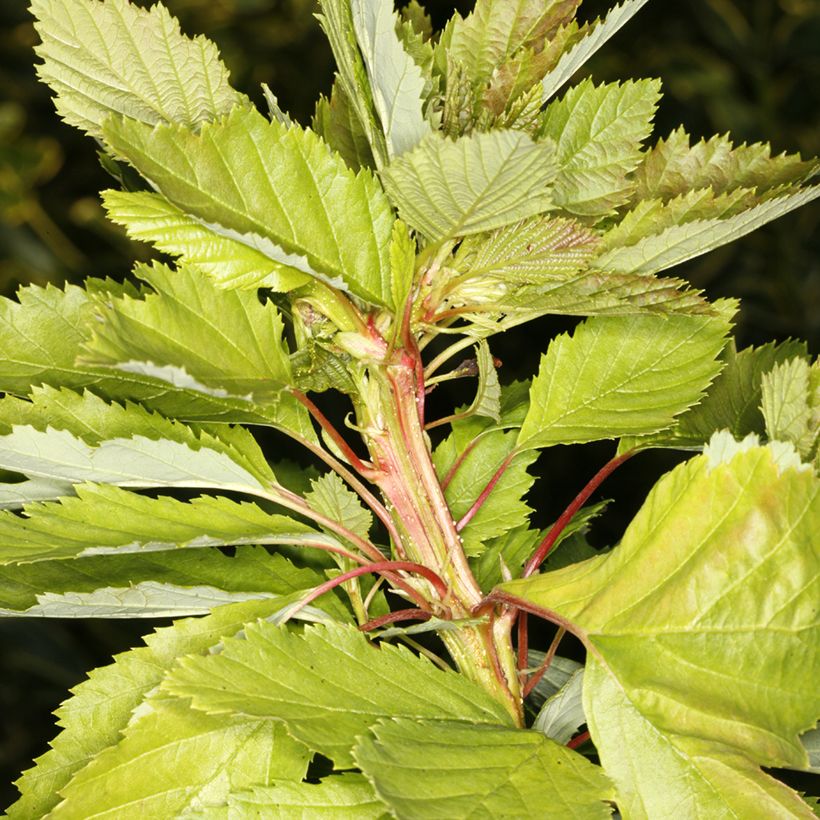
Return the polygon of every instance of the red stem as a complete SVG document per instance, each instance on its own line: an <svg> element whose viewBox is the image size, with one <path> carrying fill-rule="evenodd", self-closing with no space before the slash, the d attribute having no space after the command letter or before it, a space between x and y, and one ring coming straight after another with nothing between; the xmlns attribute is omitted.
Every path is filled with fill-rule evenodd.
<svg viewBox="0 0 820 820"><path fill-rule="evenodd" d="M517 641L518 645L517 652L517 664L519 672L519 678L528 665L528 614L524 612L518 612L517 629Z"/></svg>
<svg viewBox="0 0 820 820"><path fill-rule="evenodd" d="M404 561L382 561L372 563L349 570L317 586L294 606L287 617L291 617L297 612L327 592L352 579L368 573L380 573L386 575L393 582L410 592L415 599L419 601L420 597L412 587L392 574L397 571L413 572L427 578L443 600L449 591L445 583L435 572L420 564ZM422 597L420 602L426 604Z"/></svg>
<svg viewBox="0 0 820 820"><path fill-rule="evenodd" d="M514 451L506 457L470 508L456 524L456 530L459 532L465 527L483 505L517 453Z"/></svg>
<svg viewBox="0 0 820 820"><path fill-rule="evenodd" d="M297 400L305 406L311 415L337 445L353 467L362 475L367 478L373 475L374 470L373 466L363 462L341 435L313 402L301 391L293 390L292 393Z"/></svg>
<svg viewBox="0 0 820 820"><path fill-rule="evenodd" d="M560 643L566 633L565 628L559 628L552 642L540 667L529 679L523 689L522 697L526 698L538 684L551 665ZM525 613L520 613L525 617Z"/></svg>
<svg viewBox="0 0 820 820"><path fill-rule="evenodd" d="M359 626L360 630L365 632L382 627L387 624L408 620L419 620L424 621L428 620L432 617L431 613L419 608L409 608L391 612L379 617L373 619Z"/></svg>
<svg viewBox="0 0 820 820"><path fill-rule="evenodd" d="M585 742L590 739L590 734L588 730L577 735L567 742L566 746L571 749L576 749Z"/></svg>
<svg viewBox="0 0 820 820"><path fill-rule="evenodd" d="M522 577L526 578L533 574L545 559L555 544L560 535L573 517L588 499L610 474L638 451L634 450L612 459L604 465L578 494L565 510L542 541L525 566Z"/></svg>

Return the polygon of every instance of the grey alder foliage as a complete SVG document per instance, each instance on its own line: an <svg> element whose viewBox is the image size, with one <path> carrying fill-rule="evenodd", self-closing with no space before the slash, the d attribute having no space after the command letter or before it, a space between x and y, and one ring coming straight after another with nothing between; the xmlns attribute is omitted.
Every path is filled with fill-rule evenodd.
<svg viewBox="0 0 820 820"><path fill-rule="evenodd" d="M818 767L816 718L818 557L816 552L820 370L799 342L738 351L729 337L737 302L713 301L662 272L816 198L818 163L717 137L694 144L683 129L652 137L660 81L568 81L647 1L627 0L591 24L577 21L578 0L481 0L438 33L416 0L397 13L389 0L323 0L319 17L338 64L332 93L318 101L310 128L294 122L266 88L267 113L233 89L213 43L185 36L162 6L142 10L124 0L34 0L40 77L52 87L59 116L99 141L110 167L141 175L143 186L102 192L109 218L176 261L137 266L129 283L89 279L83 287L28 287L0 305L0 606L6 616L179 617L79 685L58 712L62 732L22 778L9 817L608 817L789 817L814 816L808 803L760 767ZM626 459L651 446L691 450L692 458L660 479L616 546L599 554L585 540L603 503L587 503L601 482ZM530 527L527 499L539 450L613 439L613 455L546 533ZM583 317L573 332L550 339L531 382L501 384L488 339L546 313ZM449 417L431 418L425 397L436 384L457 377L475 386ZM315 463L305 472L267 456L256 441L258 430L289 438ZM331 388L345 395L351 411L342 430L326 419L314 399ZM534 615L554 624L552 645L530 649L527 623ZM559 654L567 631L584 642L584 665Z"/></svg>

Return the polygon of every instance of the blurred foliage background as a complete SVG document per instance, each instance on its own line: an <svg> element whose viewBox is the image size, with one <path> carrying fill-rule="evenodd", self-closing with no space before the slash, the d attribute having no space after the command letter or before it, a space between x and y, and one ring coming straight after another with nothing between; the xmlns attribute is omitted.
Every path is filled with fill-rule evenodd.
<svg viewBox="0 0 820 820"><path fill-rule="evenodd" d="M737 142L770 141L776 151L800 151L806 156L820 153L820 5L814 0L691 0L686 3L651 3L587 65L597 81L656 75L663 79L665 94L657 118L659 137L682 122L695 138L730 131ZM148 258L148 248L131 243L103 217L97 192L114 184L100 167L93 143L56 119L47 89L36 81L31 48L37 41L23 0L2 0L0 7L0 294L11 295L21 283L77 281L87 276L126 276L134 260ZM8 805L16 794L9 782L41 752L55 731L49 713L88 669L129 646L157 623L31 623L17 620L0 623L0 710L0 805ZM743 299L737 332L740 346L793 336L806 338L816 354L820 337L820 209L816 205L790 215L739 241L675 271L714 297L732 295ZM261 104L260 82L267 82L278 96L281 106L302 123L308 123L317 94L330 90L332 57L313 17L314 0L164 0L188 34L204 33L219 45L235 85ZM646 454L628 465L607 492L622 503L618 517L604 521L603 541L611 543L660 473L676 462L676 455ZM550 334L573 324L564 320L538 324L500 338L493 349L504 362L502 381L531 374ZM578 489L609 455L611 445L556 449L550 452L549 473ZM536 523L547 524L570 499L545 497L530 500L539 510ZM472 3L437 2L426 5L440 27L456 7L466 14ZM603 13L612 2L585 0L581 15L591 18Z"/></svg>

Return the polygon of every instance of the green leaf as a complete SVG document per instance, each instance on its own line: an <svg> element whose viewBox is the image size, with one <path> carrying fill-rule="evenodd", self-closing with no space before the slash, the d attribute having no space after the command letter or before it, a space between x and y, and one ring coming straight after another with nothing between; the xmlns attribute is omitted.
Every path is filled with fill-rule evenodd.
<svg viewBox="0 0 820 820"><path fill-rule="evenodd" d="M289 736L282 725L274 722L204 714L191 709L184 700L154 696L142 703L137 718L124 729L122 739L98 755L62 789L63 800L52 812L52 817L79 820L93 816L124 817L138 804L141 816L178 817L188 810L219 806L232 792L270 783L274 778L299 782L305 774L310 755L307 749Z"/></svg>
<svg viewBox="0 0 820 820"><path fill-rule="evenodd" d="M416 245L404 223L400 220L395 220L390 249L392 302L399 317L404 315L407 303L411 295L414 280L416 256ZM396 332L400 332L401 322L396 321Z"/></svg>
<svg viewBox="0 0 820 820"><path fill-rule="evenodd" d="M351 0L351 12L353 25L367 72L374 104L385 135L388 155L391 159L411 149L432 130L422 111L422 103L425 97L425 80L419 67L405 50L396 33L398 21L392 0Z"/></svg>
<svg viewBox="0 0 820 820"><path fill-rule="evenodd" d="M750 433L763 434L766 430L760 409L762 376L777 364L793 357L806 355L805 344L789 340L779 345L772 343L756 348L747 348L737 353L734 341L730 339L721 356L723 368L701 402L682 415L673 427L658 434L640 438L624 438L618 448L623 451L639 447L676 447L682 449L700 449L718 430L728 430L736 439L742 439Z"/></svg>
<svg viewBox="0 0 820 820"><path fill-rule="evenodd" d="M549 740L537 732L492 726L475 726L461 723L404 719L382 720L358 742L355 752L356 761L373 784L377 793L400 819L439 817L521 817L594 819L610 817L610 808L603 801L614 798L614 790L601 770L576 753Z"/></svg>
<svg viewBox="0 0 820 820"><path fill-rule="evenodd" d="M660 95L660 81L652 80L596 85L590 80L585 80L569 90L564 97L551 103L543 113L539 134L556 141L556 157L559 168L554 187L554 202L567 212L584 216L600 217L609 214L629 199L635 183L628 177L639 163L641 143L651 134L653 117Z"/></svg>
<svg viewBox="0 0 820 820"><path fill-rule="evenodd" d="M205 653L228 635L238 632L249 621L269 614L278 608L278 603L269 601L253 601L222 607L205 617L177 621L173 626L160 629L144 639L147 646L134 649L116 656L113 664L91 671L88 680L72 689L73 696L55 712L62 731L51 744L51 749L35 761L35 767L27 771L16 783L22 797L7 810L11 820L29 820L34 817L44 817L60 800L59 793L72 776L105 749L117 743L133 712L156 687L179 657L193 653Z"/></svg>
<svg viewBox="0 0 820 820"><path fill-rule="evenodd" d="M0 513L0 562L5 564L118 553L169 550L179 547L200 547L247 544L303 544L336 545L336 541L293 519L268 513L255 504L235 501L222 497L202 496L186 502L165 496L151 498L112 485L75 485L76 497L62 498L59 502L29 504L24 508L25 518L6 510Z"/></svg>
<svg viewBox="0 0 820 820"><path fill-rule="evenodd" d="M820 592L820 559L812 546L820 519L819 480L796 460L785 466L772 448L736 443L723 433L700 455L661 478L613 552L565 569L501 585L502 599L561 620L586 643L589 653L583 705L604 766L618 784L622 812L634 817L653 817L682 811L707 816L780 816L788 808L799 817L797 796L760 771L757 766L806 766L806 754L797 736L816 721L816 680L820 673L815 603Z"/></svg>
<svg viewBox="0 0 820 820"><path fill-rule="evenodd" d="M820 429L820 397L817 390L811 391L810 385L814 371L814 385L818 383L820 364L817 360L811 367L805 358L796 357L775 365L772 370L763 375L761 384L762 398L762 412L768 437L775 440L792 442L801 455L809 456L812 451Z"/></svg>
<svg viewBox="0 0 820 820"><path fill-rule="evenodd" d="M481 340L477 347L478 386L476 396L465 414L489 418L499 424L501 418L501 390L493 358L488 345L485 340Z"/></svg>
<svg viewBox="0 0 820 820"><path fill-rule="evenodd" d="M516 439L516 433L499 430L481 433L486 421L475 419L456 423L450 436L439 444L432 457L439 476L443 480L456 468L446 485L445 496L454 519L458 521L470 510L479 495L509 456L513 457L484 502L460 533L467 553L473 556L481 553L487 540L504 534L527 520L532 510L523 500L536 478L526 470L535 460L535 453L521 453L513 456Z"/></svg>
<svg viewBox="0 0 820 820"><path fill-rule="evenodd" d="M734 307L733 303L722 303L718 316L620 317L594 317L581 324L571 336L564 334L554 339L541 360L541 366L530 390L530 407L519 435L519 447L526 448L585 442L625 435L649 434L671 426L675 417L697 402L720 369L717 358L724 345Z"/></svg>
<svg viewBox="0 0 820 820"><path fill-rule="evenodd" d="M350 752L358 736L383 717L401 717L468 720L478 723L505 724L510 720L504 706L491 699L479 686L459 674L443 672L429 661L404 649L382 644L377 652L364 635L355 629L331 624L307 627L301 635L263 622L245 629L245 640L226 640L222 653L206 658L188 658L166 681L165 688L176 696L191 697L194 707L215 714L236 713L285 721L291 735L332 759L338 768L350 768L355 764Z"/></svg>
<svg viewBox="0 0 820 820"><path fill-rule="evenodd" d="M110 302L101 309L102 322L95 325L93 338L85 345L85 361L143 373L178 383L187 375L184 386L221 397L238 397L262 403L291 383L289 352L283 338L283 322L273 303L262 304L254 291L219 290L206 275L183 269L173 271L162 265L140 268L137 273L153 287L155 293L136 299L127 296Z"/></svg>
<svg viewBox="0 0 820 820"><path fill-rule="evenodd" d="M532 728L558 743L564 746L577 732L586 721L582 700L584 669L578 669L570 677L560 690L546 700L534 721Z"/></svg>
<svg viewBox="0 0 820 820"><path fill-rule="evenodd" d="M45 61L38 68L38 75L55 91L57 111L64 120L98 139L103 137L102 125L111 114L121 114L151 125L158 123L177 123L192 128L226 114L235 106L247 103L247 98L230 88L227 70L220 60L216 47L204 37L188 38L181 34L179 24L162 5L143 10L124 0L32 0L31 10L36 19L35 27L42 40L35 53Z"/></svg>
<svg viewBox="0 0 820 820"><path fill-rule="evenodd" d="M192 389L190 382L174 369L158 370L164 378L94 366L77 361L90 332L98 306L95 300L105 293L105 282L87 280L88 292L69 284L63 292L50 286L44 289L34 286L23 288L18 292L19 304L0 297L0 390L15 394L28 394L36 384L78 388L93 386L95 391L111 399L133 399L167 416L189 421L245 422L277 426L309 438L316 438L305 407L288 394L280 394L264 407L243 400L222 397Z"/></svg>
<svg viewBox="0 0 820 820"><path fill-rule="evenodd" d="M373 517L369 510L364 508L359 498L342 480L336 473L329 472L316 479L311 481L311 490L304 498L313 509L342 524L348 529L364 538L368 538L373 524Z"/></svg>
<svg viewBox="0 0 820 820"><path fill-rule="evenodd" d="M382 167L388 160L386 140L378 121L367 73L355 34L350 0L320 0L321 13L317 18L329 41L338 71L336 82L341 93L339 103L348 106L349 112L344 117L350 124L350 129L353 134L363 133L369 143L373 159L377 167Z"/></svg>
<svg viewBox="0 0 820 820"><path fill-rule="evenodd" d="M198 134L176 126L159 126L154 129L132 120L109 120L104 134L116 153L126 159L171 202L204 223L206 227L230 239L245 243L274 260L351 291L367 301L385 305L390 300L388 251L393 219L388 203L375 179L364 169L357 175L312 132L268 121L253 109L236 109L224 119L204 125Z"/></svg>
<svg viewBox="0 0 820 820"><path fill-rule="evenodd" d="M766 199L748 209L724 218L698 219L673 225L624 247L617 247L605 252L594 261L593 266L601 271L628 272L644 275L655 273L686 261L737 239L765 224L817 198L820 194L820 184L789 194Z"/></svg>
<svg viewBox="0 0 820 820"><path fill-rule="evenodd" d="M464 20L456 14L449 26L451 30L446 50L449 58L463 66L472 83L477 86L491 79L494 71L504 63L508 57L525 48L541 48L545 40L551 38L559 26L569 22L580 0L487 0L477 0L473 10Z"/></svg>
<svg viewBox="0 0 820 820"><path fill-rule="evenodd" d="M281 555L271 555L261 547L239 547L234 556L228 557L215 550L185 550L121 555L115 554L64 561L48 560L32 564L0 566L0 614L10 616L67 617L164 617L206 614L217 606L235 600L271 598L301 594L323 582L324 576L312 570L296 567ZM317 605L341 620L347 620L346 612L332 595L320 599ZM281 607L291 602L282 600Z"/></svg>
<svg viewBox="0 0 820 820"><path fill-rule="evenodd" d="M310 281L310 276L286 265L284 258L281 264L262 251L249 244L235 240L207 227L199 220L189 215L158 194L143 191L135 192L109 190L102 193L104 206L110 219L125 228L131 239L153 243L159 250L179 257L182 263L204 273L222 288L265 287L282 292L294 289Z"/></svg>
<svg viewBox="0 0 820 820"><path fill-rule="evenodd" d="M387 807L376 795L371 785L362 775L348 772L329 776L316 783L297 783L282 781L268 787L257 787L247 792L229 795L227 820L240 820L255 816L264 817L270 820L292 820L311 817L334 818L341 820L381 820L388 817Z"/></svg>
<svg viewBox="0 0 820 820"><path fill-rule="evenodd" d="M424 139L417 147L398 158L382 171L382 179L388 194L406 223L433 241L487 231L544 212L552 206L551 184L555 176L554 147L550 142L535 143L525 133L509 130L499 130L451 140L435 133Z"/></svg>
<svg viewBox="0 0 820 820"><path fill-rule="evenodd" d="M598 19L586 32L583 37L573 44L561 57L555 67L542 78L542 102L549 100L561 86L575 74L581 66L645 5L648 0L625 0L622 3L612 8L604 20Z"/></svg>
<svg viewBox="0 0 820 820"><path fill-rule="evenodd" d="M333 84L330 99L321 96L317 102L311 127L332 149L340 154L348 166L354 171L374 166L374 161L369 141L345 92L338 81Z"/></svg>
<svg viewBox="0 0 820 820"><path fill-rule="evenodd" d="M817 161L802 161L799 155L787 155L771 156L771 147L767 144L744 144L736 148L726 135L716 136L706 141L702 139L694 145L689 144L691 139L682 127L673 131L666 140L661 140L645 154L633 177L636 187L633 203L658 197L665 201L694 189L709 189L716 195L732 191L738 188L755 189L758 195L772 189L805 181L817 167Z"/></svg>

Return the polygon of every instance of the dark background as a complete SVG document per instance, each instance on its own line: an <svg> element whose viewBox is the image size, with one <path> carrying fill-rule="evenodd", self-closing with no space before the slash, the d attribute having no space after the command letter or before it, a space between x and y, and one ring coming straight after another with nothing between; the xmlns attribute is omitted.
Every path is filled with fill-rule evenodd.
<svg viewBox="0 0 820 820"><path fill-rule="evenodd" d="M658 137L683 123L695 138L730 131L737 142L770 141L775 151L800 151L806 156L820 154L820 49L820 5L813 0L691 0L685 3L652 2L585 67L598 80L659 76L666 92L656 119ZM23 0L2 0L0 7L0 293L11 295L20 283L78 281L88 275L125 277L135 258L148 258L148 248L130 242L103 218L97 192L113 184L99 167L92 141L57 120L46 88L36 82L31 48L37 42ZM157 623L34 621L0 621L0 805L9 805L17 792L8 784L42 751L55 731L50 713L91 667L107 662L112 654L134 645ZM816 205L791 214L740 241L675 270L714 297L735 295L743 300L737 330L739 347L792 336L808 339L815 354L820 340L820 268L817 226L820 210ZM317 94L330 90L332 58L314 18L313 0L165 0L188 34L204 33L219 45L235 85L261 104L260 82L267 82L278 96L281 106L301 122L308 123ZM578 448L552 448L535 469L549 479L531 500L539 526L548 524L612 452L612 443ZM627 464L605 489L618 502L593 534L598 545L613 544L657 477L680 459L669 453L647 453ZM501 381L532 375L551 335L573 325L575 320L540 321L498 337L492 348L502 362ZM471 4L427 3L439 27L456 6L465 13ZM582 14L593 18L615 2L585 1ZM436 398L441 409L465 397L442 390Z"/></svg>

